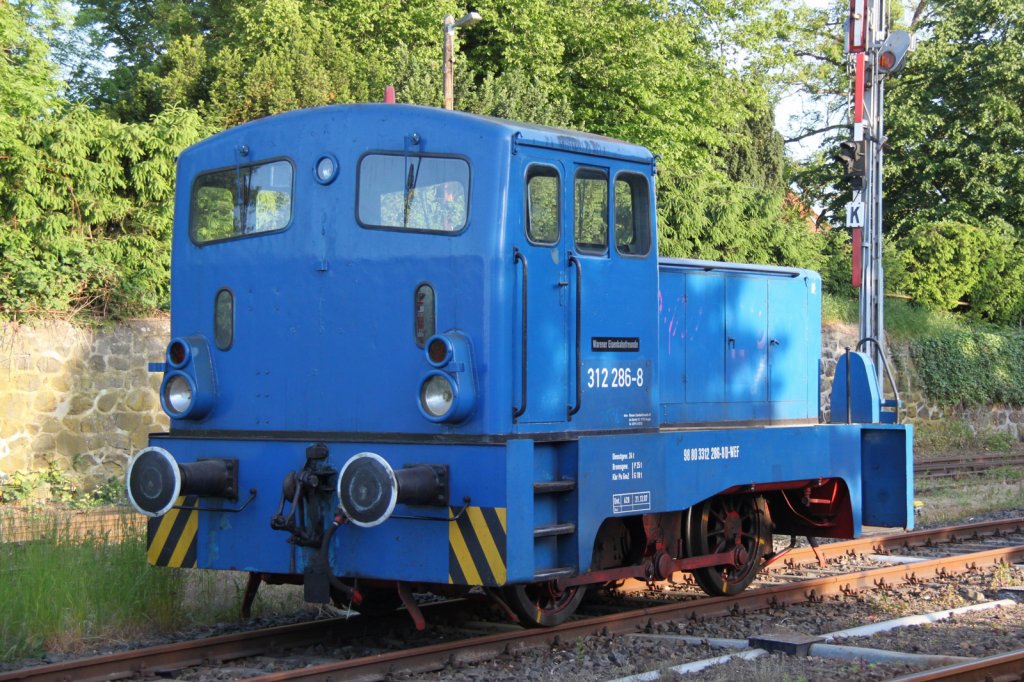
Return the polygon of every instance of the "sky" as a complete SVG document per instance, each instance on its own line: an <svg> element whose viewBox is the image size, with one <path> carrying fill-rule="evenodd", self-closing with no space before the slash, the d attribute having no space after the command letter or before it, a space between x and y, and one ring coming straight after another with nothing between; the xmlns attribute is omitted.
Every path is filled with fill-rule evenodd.
<svg viewBox="0 0 1024 682"><path fill-rule="evenodd" d="M789 137L795 134L798 130L797 126L791 126L789 122L792 116L812 109L816 106L800 93L782 98L775 109L775 128L785 137ZM824 136L817 135L786 145L787 152L795 159L802 160L813 154L821 146ZM804 5L818 9L824 9L830 4L830 0L804 0Z"/></svg>

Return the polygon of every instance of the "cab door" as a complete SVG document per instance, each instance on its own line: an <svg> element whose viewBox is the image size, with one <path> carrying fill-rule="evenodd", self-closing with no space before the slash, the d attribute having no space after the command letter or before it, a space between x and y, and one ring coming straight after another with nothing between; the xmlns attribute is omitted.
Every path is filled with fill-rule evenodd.
<svg viewBox="0 0 1024 682"><path fill-rule="evenodd" d="M581 156L573 159L569 219L563 222L566 241L572 244L568 259L570 377L571 387L569 416L575 429L594 430L650 428L656 426L654 362L658 354L658 280L656 250L653 240L653 188L649 179L650 166L610 158Z"/></svg>
<svg viewBox="0 0 1024 682"><path fill-rule="evenodd" d="M513 422L521 424L549 424L562 426L567 420L570 382L569 369L567 249L564 226L566 199L565 165L553 154L538 149L516 155L522 211L510 210L510 215L519 214L513 257L517 271L516 283L518 294L515 298L520 308L515 318L518 322L515 366L519 369L514 379ZM514 207L519 200L512 194L509 204ZM513 182L511 192L515 194L517 184Z"/></svg>

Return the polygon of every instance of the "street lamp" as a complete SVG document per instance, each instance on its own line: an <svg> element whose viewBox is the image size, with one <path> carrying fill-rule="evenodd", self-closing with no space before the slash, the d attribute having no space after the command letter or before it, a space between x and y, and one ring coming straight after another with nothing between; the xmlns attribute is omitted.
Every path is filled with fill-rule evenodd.
<svg viewBox="0 0 1024 682"><path fill-rule="evenodd" d="M468 27L480 22L482 18L480 14L474 11L466 14L456 21L452 15L445 16L443 23L444 38L443 43L443 89L444 109L453 110L454 106L454 35L457 28Z"/></svg>

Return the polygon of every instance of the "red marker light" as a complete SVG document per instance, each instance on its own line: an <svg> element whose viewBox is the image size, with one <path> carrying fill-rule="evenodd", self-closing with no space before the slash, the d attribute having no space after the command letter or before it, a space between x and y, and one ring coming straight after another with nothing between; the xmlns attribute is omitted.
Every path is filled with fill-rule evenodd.
<svg viewBox="0 0 1024 682"><path fill-rule="evenodd" d="M436 365L439 365L445 361L448 355L448 346L441 338L435 338L430 343L427 349L427 352L429 360Z"/></svg>
<svg viewBox="0 0 1024 682"><path fill-rule="evenodd" d="M175 341L170 344L168 351L168 357L171 363L176 366L179 366L183 364L187 358L187 351L184 344L179 341Z"/></svg>

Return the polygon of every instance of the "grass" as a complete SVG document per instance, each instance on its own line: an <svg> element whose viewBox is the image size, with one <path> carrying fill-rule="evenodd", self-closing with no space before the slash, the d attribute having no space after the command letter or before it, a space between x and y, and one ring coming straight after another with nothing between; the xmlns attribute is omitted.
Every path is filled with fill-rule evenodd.
<svg viewBox="0 0 1024 682"><path fill-rule="evenodd" d="M127 523L126 510L123 541L112 541L106 536L73 537L65 514L41 513L33 517L35 541L0 544L0 661L10 661L39 655L47 651L82 652L99 645L189 626L236 620L247 574L155 568L145 562L145 533ZM301 609L301 590L288 585L270 589L264 585L254 608L254 614L277 613ZM13 515L0 507L0 538L10 534Z"/></svg>
<svg viewBox="0 0 1024 682"><path fill-rule="evenodd" d="M99 638L136 636L141 632L172 625L176 619L174 605L180 582L170 573L152 570L144 565L145 545L137 531L120 543L110 542L104 537L91 536L81 539L72 538L65 519L50 515L39 515L34 520L36 541L0 544L0 602L3 606L0 622L0 659L9 660L37 654L48 649L73 650ZM11 524L11 516L0 517L0 524Z"/></svg>
<svg viewBox="0 0 1024 682"><path fill-rule="evenodd" d="M926 420L915 423L914 429L914 451L925 459L942 455L947 455L950 451L981 450L992 452L1009 452L1016 443L1011 433L989 429L975 430L964 421L954 420Z"/></svg>
<svg viewBox="0 0 1024 682"><path fill-rule="evenodd" d="M1000 467L983 473L956 479L917 479L915 486L915 498L924 503L917 520L918 525L943 523L961 520L999 510L1024 508L1024 475L1013 467Z"/></svg>
<svg viewBox="0 0 1024 682"><path fill-rule="evenodd" d="M981 323L966 321L952 313L930 310L897 298L887 298L885 302L885 329L887 334L894 339L906 340L917 337L935 334L940 332L967 328L971 326L982 326ZM822 297L822 318L824 323L840 323L857 325L859 317L859 305L857 300L825 293Z"/></svg>
<svg viewBox="0 0 1024 682"><path fill-rule="evenodd" d="M823 323L832 323L857 324L858 320L858 303L856 299L837 296L823 292L822 299L822 319Z"/></svg>

